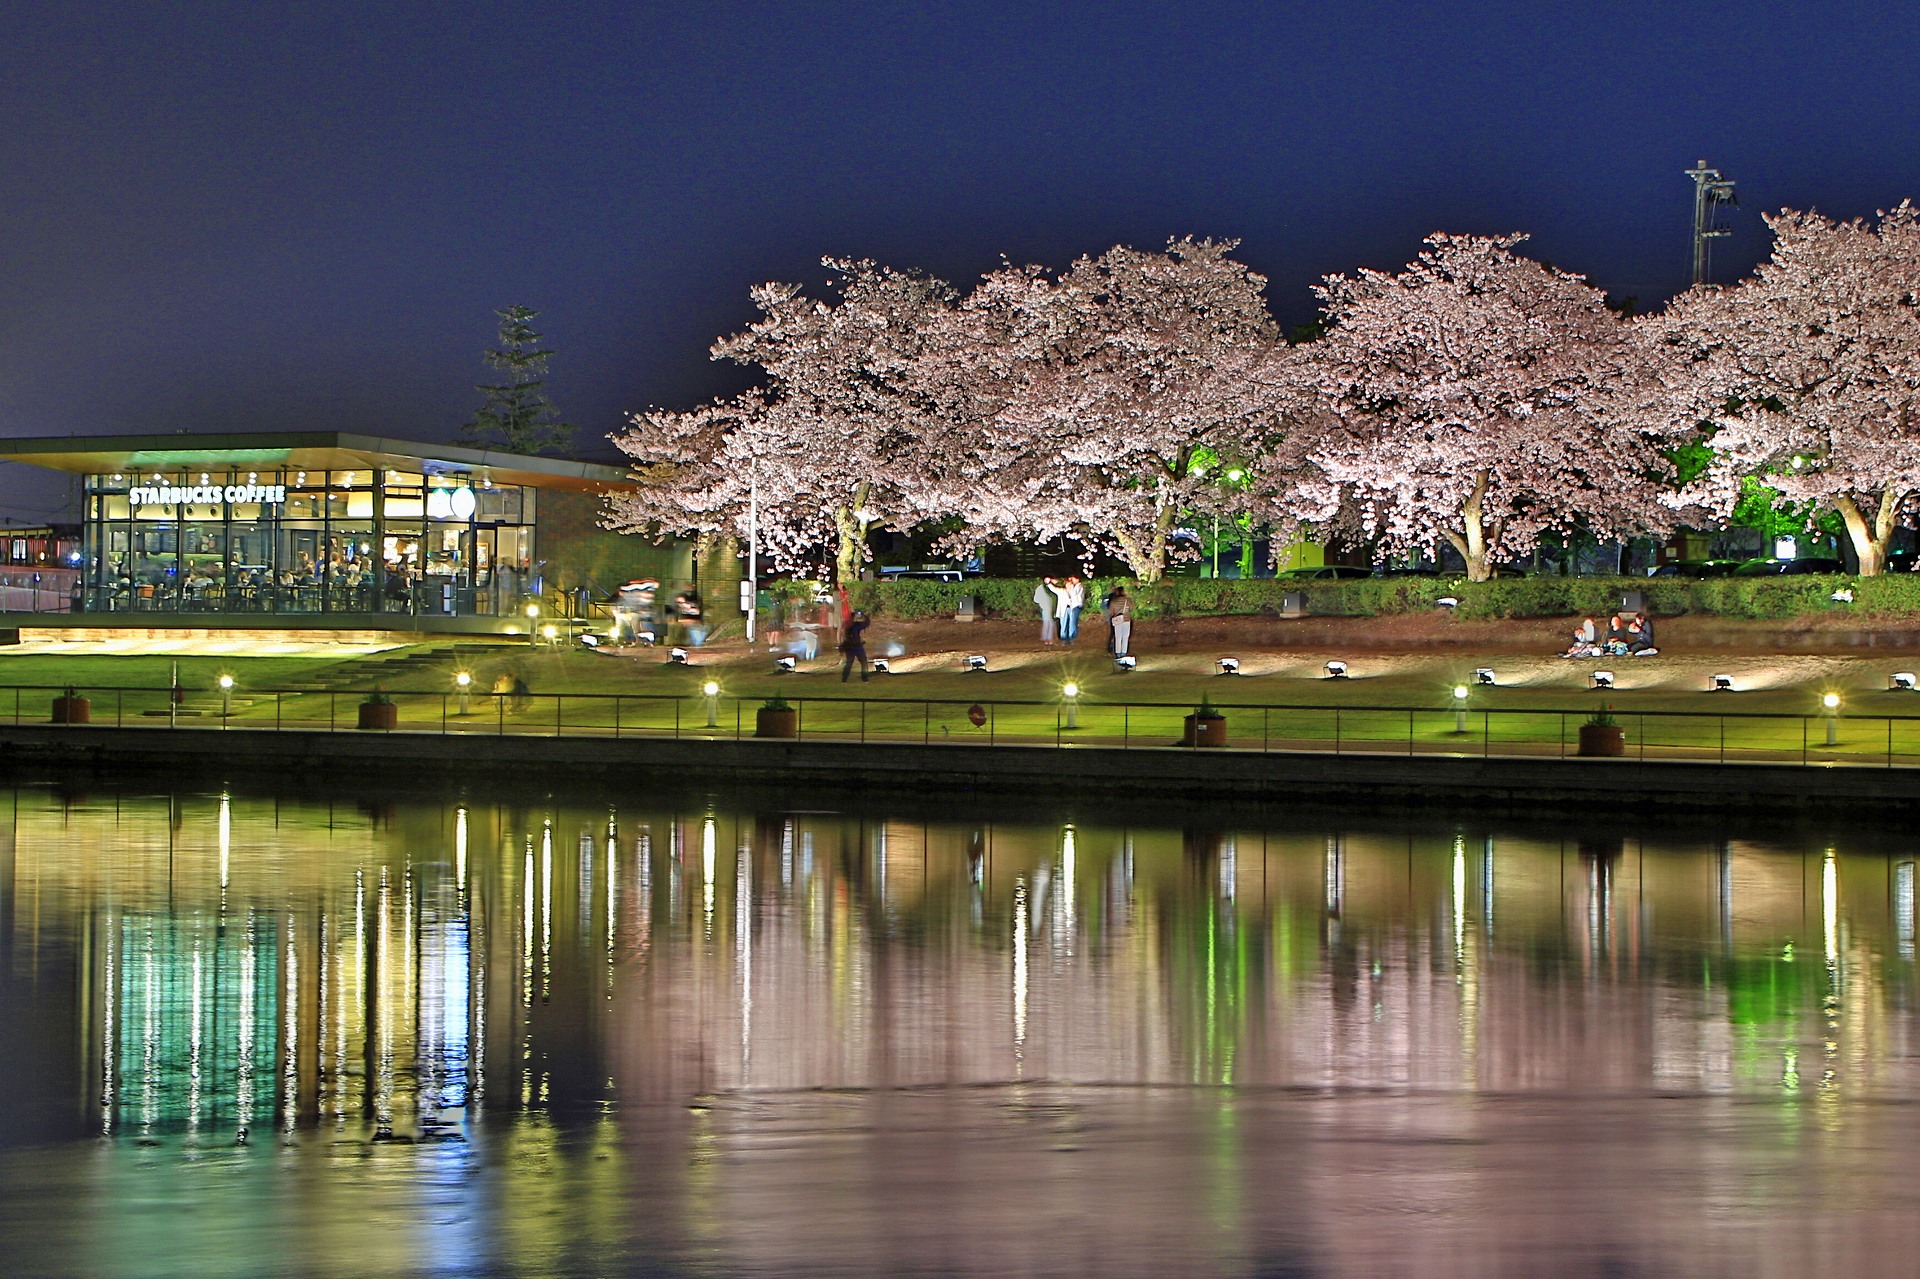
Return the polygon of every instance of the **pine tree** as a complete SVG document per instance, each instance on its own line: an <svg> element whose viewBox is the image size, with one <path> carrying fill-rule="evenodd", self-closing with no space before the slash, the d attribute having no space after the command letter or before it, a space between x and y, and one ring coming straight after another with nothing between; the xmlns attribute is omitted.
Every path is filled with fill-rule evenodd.
<svg viewBox="0 0 1920 1279"><path fill-rule="evenodd" d="M548 361L553 352L541 348L542 337L530 324L537 313L524 306L513 306L499 312L499 347L484 354L488 365L504 374L503 383L477 386L486 400L473 419L461 427L462 440L478 445L499 444L511 452L530 455L546 451L565 451L571 443L574 427L560 420L544 391Z"/></svg>

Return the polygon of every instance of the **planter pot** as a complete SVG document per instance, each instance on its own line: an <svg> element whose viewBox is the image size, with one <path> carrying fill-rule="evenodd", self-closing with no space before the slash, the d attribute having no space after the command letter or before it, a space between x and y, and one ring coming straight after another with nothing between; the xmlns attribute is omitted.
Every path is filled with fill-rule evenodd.
<svg viewBox="0 0 1920 1279"><path fill-rule="evenodd" d="M364 730L392 731L397 727L398 717L398 708L396 703L361 703L358 708L358 728Z"/></svg>
<svg viewBox="0 0 1920 1279"><path fill-rule="evenodd" d="M1579 727L1578 755L1593 757L1624 757L1626 748L1626 732L1623 726L1584 724Z"/></svg>
<svg viewBox="0 0 1920 1279"><path fill-rule="evenodd" d="M755 736L761 738L774 738L795 739L798 734L798 712L796 708L776 709L763 707L756 711Z"/></svg>
<svg viewBox="0 0 1920 1279"><path fill-rule="evenodd" d="M90 699L83 697L60 696L53 699L51 710L51 722L58 724L86 724L90 722Z"/></svg>
<svg viewBox="0 0 1920 1279"><path fill-rule="evenodd" d="M1197 713L1185 716L1184 745L1198 747L1225 747L1227 743L1227 719L1221 715L1202 716Z"/></svg>

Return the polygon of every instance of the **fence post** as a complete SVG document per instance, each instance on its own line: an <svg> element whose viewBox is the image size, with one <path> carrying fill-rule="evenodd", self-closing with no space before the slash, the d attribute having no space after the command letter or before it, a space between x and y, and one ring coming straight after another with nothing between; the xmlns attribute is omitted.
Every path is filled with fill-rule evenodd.
<svg viewBox="0 0 1920 1279"><path fill-rule="evenodd" d="M1637 718L1636 733L1638 739L1638 759L1643 762L1645 758L1646 738L1644 725L1645 719L1644 713L1640 713Z"/></svg>
<svg viewBox="0 0 1920 1279"><path fill-rule="evenodd" d="M1130 704L1123 704L1123 750L1130 748Z"/></svg>
<svg viewBox="0 0 1920 1279"><path fill-rule="evenodd" d="M863 745L865 741L867 706L867 701L863 696L860 700L859 740Z"/></svg>
<svg viewBox="0 0 1920 1279"><path fill-rule="evenodd" d="M1887 735L1886 766L1891 768L1893 763L1893 720L1890 715L1887 719Z"/></svg>
<svg viewBox="0 0 1920 1279"><path fill-rule="evenodd" d="M930 703L923 702L923 746L930 744Z"/></svg>
<svg viewBox="0 0 1920 1279"><path fill-rule="evenodd" d="M1490 757L1490 709L1483 710L1483 758Z"/></svg>
<svg viewBox="0 0 1920 1279"><path fill-rule="evenodd" d="M564 694L556 694L556 737L563 736L564 731L563 724L563 716Z"/></svg>
<svg viewBox="0 0 1920 1279"><path fill-rule="evenodd" d="M1564 759L1566 755L1566 714L1563 710L1559 715L1558 741L1560 758Z"/></svg>
<svg viewBox="0 0 1920 1279"><path fill-rule="evenodd" d="M337 732L336 702L337 693L329 691L329 733Z"/></svg>
<svg viewBox="0 0 1920 1279"><path fill-rule="evenodd" d="M280 731L283 726L283 693L277 690L275 694L276 700L276 732Z"/></svg>
<svg viewBox="0 0 1920 1279"><path fill-rule="evenodd" d="M1726 746L1725 717L1723 713L1718 717L1719 723L1719 762L1724 764L1726 758L1725 754Z"/></svg>
<svg viewBox="0 0 1920 1279"><path fill-rule="evenodd" d="M1414 754L1415 712L1409 708L1408 715L1408 727L1407 752L1410 757Z"/></svg>
<svg viewBox="0 0 1920 1279"><path fill-rule="evenodd" d="M505 695L496 693L497 725L496 736L504 736L504 721Z"/></svg>
<svg viewBox="0 0 1920 1279"><path fill-rule="evenodd" d="M1269 721L1270 707L1262 706L1262 752L1267 754L1270 750Z"/></svg>
<svg viewBox="0 0 1920 1279"><path fill-rule="evenodd" d="M116 727L124 727L124 690L116 690ZM1889 741L1891 738L1891 724L1889 720Z"/></svg>
<svg viewBox="0 0 1920 1279"><path fill-rule="evenodd" d="M681 716L680 703L680 699L676 696L673 703L674 709L674 736L676 740L680 737L680 722Z"/></svg>
<svg viewBox="0 0 1920 1279"><path fill-rule="evenodd" d="M1808 724L1806 716L1802 716L1802 761L1803 767L1808 761Z"/></svg>
<svg viewBox="0 0 1920 1279"><path fill-rule="evenodd" d="M615 712L614 736L617 741L621 735L621 715L623 700L622 696L615 694Z"/></svg>
<svg viewBox="0 0 1920 1279"><path fill-rule="evenodd" d="M442 691L441 696L442 705L441 726L441 731L443 736L447 734L448 729L447 710L447 694Z"/></svg>

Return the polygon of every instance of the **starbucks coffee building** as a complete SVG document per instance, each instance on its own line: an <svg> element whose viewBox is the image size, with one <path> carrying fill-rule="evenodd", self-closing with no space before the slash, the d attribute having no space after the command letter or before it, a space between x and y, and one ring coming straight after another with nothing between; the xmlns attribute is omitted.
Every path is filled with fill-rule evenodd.
<svg viewBox="0 0 1920 1279"><path fill-rule="evenodd" d="M78 476L81 544L59 568L66 591L59 608L72 616L189 624L223 618L290 623L330 619L370 626L400 618L477 622L447 629L506 629L532 595L557 589L547 564L558 556L583 564L596 558L577 543L617 537L596 527L604 496L633 484L623 470L594 464L332 432L82 437L0 440L0 457ZM671 547L664 555L640 567L673 572ZM615 550L646 557L638 538Z"/></svg>

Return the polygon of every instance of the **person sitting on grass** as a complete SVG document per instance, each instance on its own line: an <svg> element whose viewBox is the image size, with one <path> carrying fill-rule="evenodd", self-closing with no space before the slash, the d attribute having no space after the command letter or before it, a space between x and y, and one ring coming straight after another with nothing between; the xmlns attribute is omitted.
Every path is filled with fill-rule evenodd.
<svg viewBox="0 0 1920 1279"><path fill-rule="evenodd" d="M1598 629L1596 619L1590 615L1585 617L1572 634L1572 646L1562 655L1571 658L1594 656L1598 655Z"/></svg>
<svg viewBox="0 0 1920 1279"><path fill-rule="evenodd" d="M1652 621L1643 613L1636 613L1628 627L1629 637L1627 644L1628 652L1635 656L1655 655L1658 651L1654 644L1654 630Z"/></svg>

